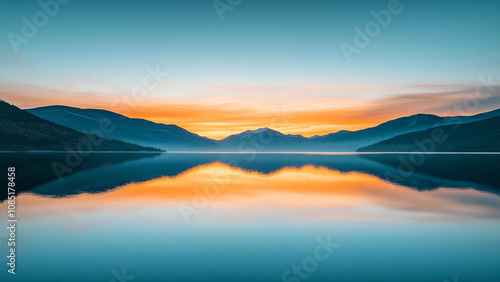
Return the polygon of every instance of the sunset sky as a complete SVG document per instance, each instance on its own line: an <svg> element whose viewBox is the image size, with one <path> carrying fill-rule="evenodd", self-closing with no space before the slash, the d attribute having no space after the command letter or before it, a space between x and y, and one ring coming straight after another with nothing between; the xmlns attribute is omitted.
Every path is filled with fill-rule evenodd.
<svg viewBox="0 0 500 282"><path fill-rule="evenodd" d="M258 1L244 0L221 15L210 1L94 1L73 0L49 8L54 13L33 32L25 25L43 21L44 9L37 1L1 1L0 9L0 98L23 108L57 105L104 109L163 123L176 124L198 134L219 139L245 130L268 127L287 133L308 136L346 130L362 129L394 118L423 112L444 115L466 115L500 108L500 1L449 1L401 0L396 14L391 14L390 21L371 37L369 43L347 59L339 45L345 43L355 46L356 26L363 30L374 18L371 12L386 10L391 1L325 1L316 0ZM150 72L160 73L158 81L150 77ZM221 0L220 4L238 2ZM148 87L142 92L144 81ZM57 3L49 0L40 3Z"/></svg>

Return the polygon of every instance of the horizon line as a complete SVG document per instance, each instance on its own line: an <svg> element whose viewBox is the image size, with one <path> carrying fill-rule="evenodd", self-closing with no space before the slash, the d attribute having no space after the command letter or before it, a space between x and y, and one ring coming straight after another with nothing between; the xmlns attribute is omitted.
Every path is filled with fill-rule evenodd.
<svg viewBox="0 0 500 282"><path fill-rule="evenodd" d="M416 154L439 155L495 155L500 154L500 152L495 151L491 152L483 152L485 151L477 152L425 152L421 151L415 152L345 152L308 152L304 151L290 152L241 152L209 151L205 152L201 151L160 151L156 152L150 151L96 151L92 152L85 152L93 154L112 153L116 153L145 154L143 153L152 154L165 154L169 153L174 154L294 154L317 155L362 155L385 154ZM80 151L65 151L43 150L33 150L31 151L0 151L0 153L80 153Z"/></svg>
<svg viewBox="0 0 500 282"><path fill-rule="evenodd" d="M285 135L300 136L307 139L325 136L330 134L334 134L342 132L354 132L371 128L374 128L380 125L385 123L403 118L406 118L421 115L425 115L434 116L442 118L447 118L470 117L478 115L492 112L500 110L500 108L495 109L487 111L477 113L473 113L466 115L461 114L457 115L441 115L429 113L420 112L408 115L399 116L368 127L362 128L355 130L350 130L342 129L335 131L330 132L323 134L317 134L308 136L303 133L283 133L282 131L268 127L268 126L261 127L257 127L253 129L248 129L244 130L234 133L228 135L224 137L209 137L195 131L189 130L184 127L174 123L166 123L154 121L143 117L133 117L113 111L107 109L97 108L82 108L73 106L69 106L60 104L56 104L54 105L42 106L38 107L24 108L18 108L24 111L42 108L51 107L64 107L82 110L97 110L104 111L122 116L131 119L139 119L143 120L157 124L164 125L173 125L188 131L201 137L216 141L220 141L231 136L240 134L247 131L256 131L262 129L268 129L279 133ZM438 126L446 126L447 124L437 125ZM15 104L10 104L12 105L17 107ZM10 103L4 100L6 103Z"/></svg>

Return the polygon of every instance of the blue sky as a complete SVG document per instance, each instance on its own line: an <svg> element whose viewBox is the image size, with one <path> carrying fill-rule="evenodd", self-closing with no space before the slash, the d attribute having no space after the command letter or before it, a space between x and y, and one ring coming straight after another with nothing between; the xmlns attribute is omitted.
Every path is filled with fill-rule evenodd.
<svg viewBox="0 0 500 282"><path fill-rule="evenodd" d="M157 98L194 98L203 89L232 85L243 85L247 87L293 87L297 85L384 85L386 90L359 91L354 94L364 98L380 99L395 94L387 89L395 86L441 84L478 84L478 77L492 75L497 78L500 73L500 1L451 1L401 0L399 5L403 11L391 16L391 21L348 63L339 45L343 42L354 45L355 27L365 28L366 24L374 20L370 12L386 9L389 1L321 1L317 0L257 1L244 0L220 19L212 1L94 1L72 0L65 4L60 4L58 13L48 21L28 43L20 45L16 54L8 36L11 32L22 36L23 16L32 21L33 14L43 10L37 1L2 1L0 5L0 81L3 85L24 83L60 89L101 92L128 91L140 82L147 66L161 66L173 84L167 91L159 89L150 96ZM211 91L201 96L226 97L231 94ZM333 92L325 95L334 99L346 94ZM285 99L302 98L290 93Z"/></svg>
<svg viewBox="0 0 500 282"><path fill-rule="evenodd" d="M385 9L388 1L295 1L244 1L232 11L224 13L224 21L220 21L211 1L91 1L73 0L61 6L59 13L47 23L29 43L20 45L19 54L36 68L51 76L72 73L84 73L123 85L146 65L162 64L180 80L265 83L270 84L292 81L373 83L382 81L388 83L463 80L474 81L479 74L500 63L500 1L401 1L402 12L393 16L389 25L383 29L359 55L355 55L351 64L347 63L339 47L340 42L353 43L355 25L362 28L373 19L369 11ZM3 1L1 5L1 48L13 51L6 34L10 32L21 33L23 15L28 18L41 9L36 1Z"/></svg>

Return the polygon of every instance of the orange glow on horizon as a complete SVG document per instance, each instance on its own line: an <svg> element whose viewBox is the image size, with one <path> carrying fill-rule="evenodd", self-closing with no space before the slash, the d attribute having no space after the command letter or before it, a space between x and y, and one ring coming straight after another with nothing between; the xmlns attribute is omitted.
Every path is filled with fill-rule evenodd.
<svg viewBox="0 0 500 282"><path fill-rule="evenodd" d="M323 135L336 132L342 130L349 130L353 131L375 126L385 121L384 118L376 119L370 118L356 117L355 111L343 110L323 110L319 109L303 110L291 110L286 112L281 115L270 111L265 112L260 110L253 109L209 108L200 108L195 106L193 109L181 108L170 108L166 111L160 108L149 108L143 107L129 111L128 116L132 118L143 118L154 122L168 124L174 124L199 135L219 140L231 135L240 133L247 130L254 130L260 128L267 127L285 134L298 134L308 137L316 135Z"/></svg>
<svg viewBox="0 0 500 282"><path fill-rule="evenodd" d="M20 215L26 220L38 220L42 217L57 217L72 218L83 212L106 215L112 211L123 210L124 214L148 210L148 214L156 224L183 224L182 215L179 211L179 206L197 207L202 215L242 220L239 216L251 218L271 215L278 216L281 211L289 216L292 211L297 218L335 218L341 220L368 220L383 217L385 212L390 212L404 216L405 211L420 211L424 220L438 220L445 216L470 215L470 207L465 207L463 202L455 202L453 195L467 193L473 196L480 196L482 192L470 190L443 189L421 192L387 183L373 176L357 173L345 173L312 166L305 166L301 168L284 168L274 173L266 174L245 171L222 163L213 163L200 166L173 177L162 177L144 182L127 184L104 193L80 195L62 198L48 198L30 194L21 195L20 200L23 204L22 212L30 216ZM486 207L479 207L472 203L476 216L492 212ZM61 209L70 211L70 215L60 213ZM335 213L329 213L324 209L333 209ZM250 208L253 212L244 212Z"/></svg>
<svg viewBox="0 0 500 282"><path fill-rule="evenodd" d="M74 91L22 84L3 84L0 93L0 98L23 109L53 105L64 105L81 108L103 109L114 112L133 118L140 118L159 123L174 124L194 133L214 139L221 139L244 131L267 127L286 134L298 134L308 137L336 132L342 130L353 131L375 126L392 119L419 113L428 113L442 115L470 115L486 111L478 109L473 112L454 112L451 106L462 102L469 93L469 85L433 85L407 86L405 91L418 91L429 88L433 91L393 95L379 95L375 98L368 95L363 91L369 92L382 89L382 86L331 86L313 85L301 88L228 87L193 90L193 95L180 98L166 98L159 94L150 96L140 101L132 101L129 93L106 93ZM456 88L464 90L456 92L450 91ZM315 96L307 93L321 92ZM168 84L163 91L168 91Z"/></svg>

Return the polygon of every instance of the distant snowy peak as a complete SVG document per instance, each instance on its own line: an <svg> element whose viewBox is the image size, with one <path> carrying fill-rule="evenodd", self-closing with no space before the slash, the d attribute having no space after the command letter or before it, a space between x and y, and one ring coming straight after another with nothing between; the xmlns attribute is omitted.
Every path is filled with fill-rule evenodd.
<svg viewBox="0 0 500 282"><path fill-rule="evenodd" d="M246 135L261 134L272 134L283 135L283 134L275 130L269 129L271 128L263 127L265 128L261 128L254 130L247 130L241 133L242 136Z"/></svg>

